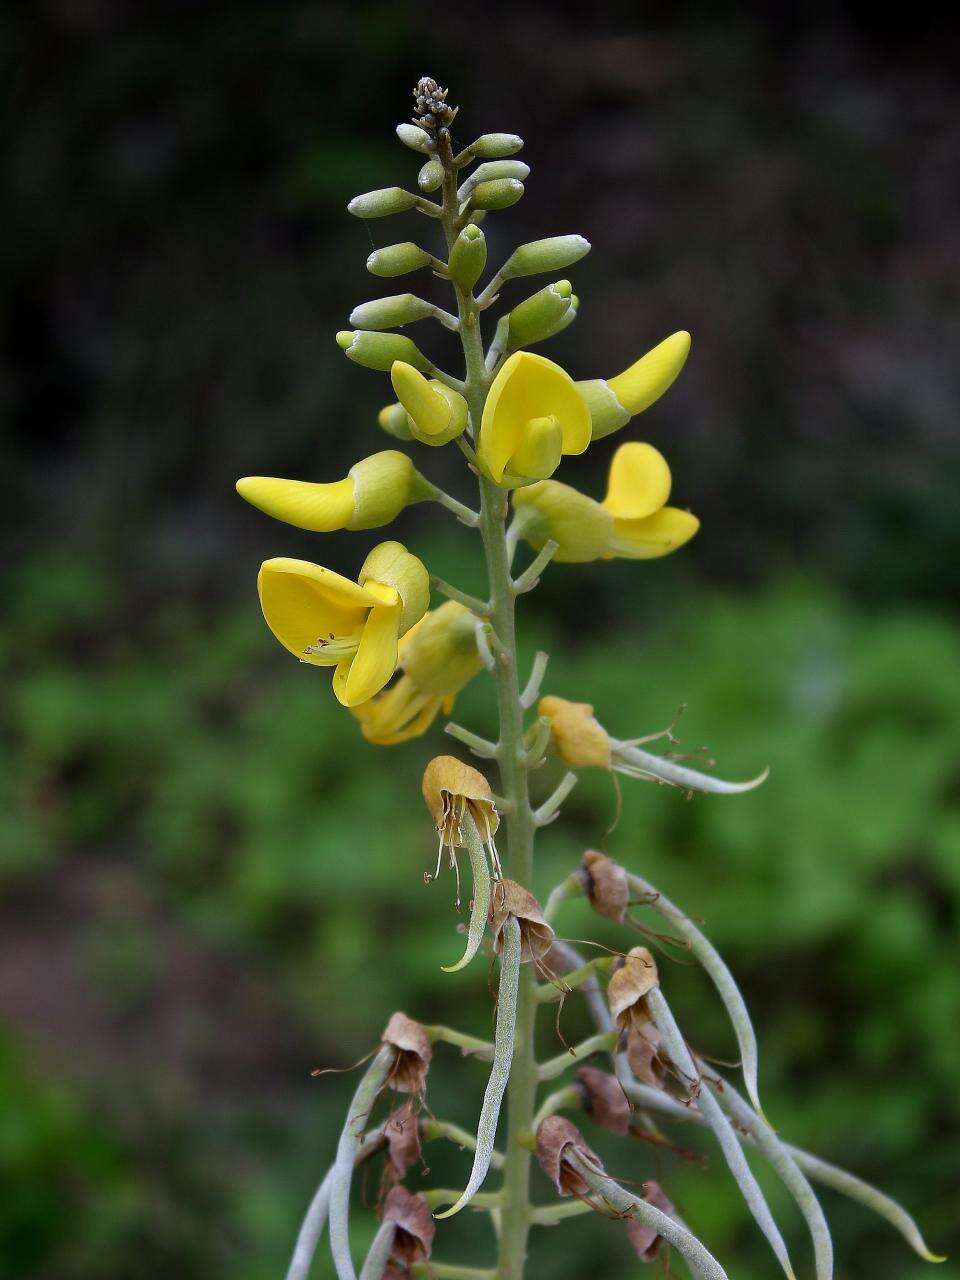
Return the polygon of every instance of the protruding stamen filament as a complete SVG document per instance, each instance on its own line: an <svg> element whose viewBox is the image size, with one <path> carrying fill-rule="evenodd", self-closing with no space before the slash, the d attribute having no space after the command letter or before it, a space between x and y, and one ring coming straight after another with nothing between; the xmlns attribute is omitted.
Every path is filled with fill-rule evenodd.
<svg viewBox="0 0 960 1280"><path fill-rule="evenodd" d="M304 654L322 659L326 664L335 665L346 659L353 657L358 650L361 638L361 633L356 633L346 636L338 637L331 633L326 636L320 636L315 643L305 647Z"/></svg>

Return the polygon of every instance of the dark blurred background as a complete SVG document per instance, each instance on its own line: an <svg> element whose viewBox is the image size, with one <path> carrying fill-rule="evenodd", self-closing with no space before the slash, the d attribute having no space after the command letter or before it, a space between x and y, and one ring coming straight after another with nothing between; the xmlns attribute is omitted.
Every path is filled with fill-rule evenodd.
<svg viewBox="0 0 960 1280"><path fill-rule="evenodd" d="M414 217L364 225L344 213L353 193L415 178L417 162L392 136L422 73L450 84L463 142L485 129L521 132L533 171L523 203L485 223L494 263L520 240L577 230L595 246L573 272L581 319L546 351L578 377L610 376L677 327L694 333L693 355L676 387L623 435L564 465L563 477L597 495L619 438L651 439L670 459L677 501L701 515L703 531L683 554L657 563L555 568L524 612L524 650L552 649L550 690L585 700L623 738L661 728L684 702L683 743L708 743L728 777L772 765L771 781L750 797L711 800L630 784L609 848L701 918L741 979L758 1026L766 1107L783 1134L878 1181L914 1209L935 1247L957 1249L960 795L960 518L957 507L960 236L958 25L927 7L887 15L869 4L594 4L567 18L557 6L49 1L4 9L2 511L5 533L0 731L0 1275L40 1280L279 1277L303 1209L331 1155L352 1076L309 1077L313 1065L346 1066L370 1047L392 1008L486 1033L491 1010L481 963L452 979L438 972L457 950L449 881L425 890L420 876L435 842L418 790L421 766L445 741L438 731L406 748L368 748L318 672L297 666L269 637L256 607L255 569L267 554L306 555L352 574L378 534L312 539L241 505L232 482L246 472L331 480L387 442L374 423L387 380L347 363L332 340L354 303L386 291L363 270L370 248L431 231ZM657 1176L738 1280L772 1275L770 1259L715 1157L706 1170L635 1146L610 1157L623 1177ZM910 1280L928 1273L884 1223L826 1193L844 1278ZM536 1238L535 1275L634 1274L621 1229L585 1220ZM537 889L542 894L613 821L616 797L606 778L586 780L541 843ZM436 509L414 508L392 531L467 590L482 586L471 537ZM711 990L692 968L672 965L665 976L689 1037L712 1054L734 1056ZM437 1114L472 1123L484 1068L439 1053L429 1098ZM493 1254L481 1220L467 1213L444 1228L439 1256L482 1264ZM457 452L419 450L418 464L463 498L470 496ZM463 1155L430 1150L433 1185L463 1181ZM479 680L460 701L461 719L489 727L488 692ZM798 1259L807 1247L791 1207L773 1190ZM563 1018L570 1039L587 1028L583 1007L571 997ZM455 357L445 337L415 335L440 362ZM578 937L593 926L575 905L560 926Z"/></svg>

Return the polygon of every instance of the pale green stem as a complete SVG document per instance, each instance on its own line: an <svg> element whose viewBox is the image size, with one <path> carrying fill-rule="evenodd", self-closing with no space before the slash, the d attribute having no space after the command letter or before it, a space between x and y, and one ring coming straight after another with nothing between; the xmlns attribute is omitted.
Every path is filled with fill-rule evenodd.
<svg viewBox="0 0 960 1280"><path fill-rule="evenodd" d="M433 500L455 515L459 521L468 527L475 528L479 523L479 513L470 508L434 485Z"/></svg>
<svg viewBox="0 0 960 1280"><path fill-rule="evenodd" d="M534 813L534 820L538 828L551 824L559 815L561 806L578 782L578 775L569 770L554 791L548 798Z"/></svg>
<svg viewBox="0 0 960 1280"><path fill-rule="evenodd" d="M536 998L539 1003L554 1003L599 973L608 971L612 967L613 957L600 957L587 962L579 968L565 973L559 978L557 983L544 983L536 988Z"/></svg>
<svg viewBox="0 0 960 1280"><path fill-rule="evenodd" d="M459 603L479 617L485 617L489 612L489 603L463 591L435 575L431 575L430 580L432 588L455 602Z"/></svg>
<svg viewBox="0 0 960 1280"><path fill-rule="evenodd" d="M460 1048L464 1053L475 1057L480 1060L491 1060L495 1049L492 1043L439 1024L425 1026L424 1029L431 1041L441 1041Z"/></svg>
<svg viewBox="0 0 960 1280"><path fill-rule="evenodd" d="M450 736L465 744L473 753L482 758L494 759L497 754L497 745L452 721L447 723L444 731Z"/></svg>
<svg viewBox="0 0 960 1280"><path fill-rule="evenodd" d="M532 562L513 582L513 591L518 595L528 592L535 588L539 581L539 576L553 558L559 548L559 544L553 540L548 540Z"/></svg>
<svg viewBox="0 0 960 1280"><path fill-rule="evenodd" d="M538 1080L543 1081L552 1079L562 1074L565 1070L595 1053L612 1051L616 1045L617 1036L615 1032L603 1032L588 1038L568 1051L540 1064L538 1068Z"/></svg>
<svg viewBox="0 0 960 1280"><path fill-rule="evenodd" d="M506 493L480 474L480 524L489 584L492 623L502 652L493 672L496 683L500 727L498 760L501 779L500 791L509 803L506 817L509 870L511 877L527 888L532 887L534 823L529 797L527 770L523 750L523 710L518 683L514 596L505 532L507 506ZM529 1192L530 1152L519 1141L531 1128L537 1076L534 1058L535 978L532 964L521 965L518 987L515 1048L508 1090L508 1124L498 1267L498 1280L522 1280L531 1212ZM486 369L477 302L470 291L454 285L466 371L465 393L475 431L479 426L491 378ZM459 207L457 196L457 170L448 141L438 154L445 168L441 220L449 250L456 238Z"/></svg>
<svg viewBox="0 0 960 1280"><path fill-rule="evenodd" d="M543 912L545 918L548 922L552 921L562 902L575 897L583 896L585 890L583 882L577 873L572 873L554 887L547 899Z"/></svg>
<svg viewBox="0 0 960 1280"><path fill-rule="evenodd" d="M550 657L545 651L538 651L535 656L530 675L521 695L520 701L523 708L527 710L535 703L539 696L542 683Z"/></svg>
<svg viewBox="0 0 960 1280"><path fill-rule="evenodd" d="M573 1199L534 1208L532 1218L533 1226L554 1226L568 1218L578 1216L590 1212L596 1212L596 1205L587 1200Z"/></svg>
<svg viewBox="0 0 960 1280"><path fill-rule="evenodd" d="M421 1193L432 1210L443 1205L452 1205L459 1199L461 1192L457 1189L438 1188L425 1191ZM474 1195L470 1203L470 1209L485 1210L500 1207L501 1197L498 1191L488 1193L478 1193Z"/></svg>
<svg viewBox="0 0 960 1280"><path fill-rule="evenodd" d="M475 1136L462 1127L450 1122L433 1119L423 1119L421 1123L421 1132L424 1140L429 1141L441 1138L470 1151L476 1150L476 1141ZM491 1166L498 1169L503 1167L504 1159L503 1154L495 1149L491 1153Z"/></svg>
<svg viewBox="0 0 960 1280"><path fill-rule="evenodd" d="M397 1230L397 1224L390 1219L381 1224L368 1251L360 1273L359 1280L382 1280L383 1274L392 1251Z"/></svg>
<svg viewBox="0 0 960 1280"><path fill-rule="evenodd" d="M580 1094L576 1086L570 1084L548 1096L541 1105L533 1119L531 1128L535 1135L544 1120L562 1110L579 1108L581 1104Z"/></svg>

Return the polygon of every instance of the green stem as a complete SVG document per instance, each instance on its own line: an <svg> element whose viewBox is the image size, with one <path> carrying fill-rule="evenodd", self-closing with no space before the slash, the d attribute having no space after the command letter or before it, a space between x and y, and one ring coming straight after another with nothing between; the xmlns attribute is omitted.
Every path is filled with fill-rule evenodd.
<svg viewBox="0 0 960 1280"><path fill-rule="evenodd" d="M507 492L480 475L480 527L489 582L490 618L501 648L493 672L496 684L500 727L498 758L502 794L507 802L506 823L510 876L526 887L532 887L535 823L529 800L527 766L524 757L524 714L518 681L514 591L506 538ZM529 1132L534 1111L537 1071L534 1055L535 975L531 964L521 965L518 996L515 1047L508 1091L508 1124L505 1157L498 1274L499 1280L522 1280L531 1218L529 1187L531 1153L519 1140ZM480 331L478 303L471 292L454 283L466 371L464 394L477 432L490 383ZM457 173L449 142L439 151L444 167L443 198L441 219L449 250L458 235Z"/></svg>

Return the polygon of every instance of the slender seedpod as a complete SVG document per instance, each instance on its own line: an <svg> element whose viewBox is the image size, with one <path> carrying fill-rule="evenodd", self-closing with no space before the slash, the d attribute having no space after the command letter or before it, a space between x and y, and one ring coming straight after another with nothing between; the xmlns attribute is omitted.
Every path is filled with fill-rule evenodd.
<svg viewBox="0 0 960 1280"><path fill-rule="evenodd" d="M373 191L356 196L347 205L348 212L359 218L372 219L388 216L406 211L416 206L418 199L416 195L399 187L390 187Z"/></svg>
<svg viewBox="0 0 960 1280"><path fill-rule="evenodd" d="M591 243L577 233L547 238L521 245L511 254L498 273L502 279L507 280L537 274L563 270L580 260L590 251Z"/></svg>
<svg viewBox="0 0 960 1280"><path fill-rule="evenodd" d="M368 257L366 263L367 270L372 274L381 277L394 277L412 272L430 264L433 260L433 256L411 241L407 241L388 246L374 251Z"/></svg>
<svg viewBox="0 0 960 1280"><path fill-rule="evenodd" d="M463 289L472 289L483 272L487 258L487 250L485 238L479 227L474 223L469 223L459 234L450 251L448 265L449 277Z"/></svg>
<svg viewBox="0 0 960 1280"><path fill-rule="evenodd" d="M500 1110L509 1079L514 1050L518 990L521 959L521 927L516 917L510 916L501 926L501 966L496 1018L494 1060L485 1092L478 1125L474 1162L466 1188L453 1206L435 1216L440 1219L452 1216L466 1206L481 1187L490 1167Z"/></svg>
<svg viewBox="0 0 960 1280"><path fill-rule="evenodd" d="M354 308L350 315L350 323L359 329L379 331L399 327L422 320L433 314L435 307L410 292L374 300L361 304Z"/></svg>
<svg viewBox="0 0 960 1280"><path fill-rule="evenodd" d="M397 1224L390 1219L382 1222L370 1246L359 1275L359 1280L383 1280L393 1249L397 1233Z"/></svg>
<svg viewBox="0 0 960 1280"><path fill-rule="evenodd" d="M349 359L362 366L376 371L389 372L395 362L402 361L422 371L430 370L430 363L411 340L404 335L358 330L339 331L336 337L337 343Z"/></svg>
<svg viewBox="0 0 960 1280"><path fill-rule="evenodd" d="M524 184L513 178L504 178L483 182L474 187L469 198L471 207L484 210L501 210L511 207L524 195Z"/></svg>
<svg viewBox="0 0 960 1280"><path fill-rule="evenodd" d="M625 1222L628 1239L642 1262L655 1262L664 1239L655 1227L644 1223L633 1217L628 1217ZM650 1181L642 1183L641 1196L643 1201L669 1216L673 1216L675 1211L673 1205L657 1182Z"/></svg>
<svg viewBox="0 0 960 1280"><path fill-rule="evenodd" d="M396 134L399 140L406 146L423 154L430 154L434 148L434 143L430 134L425 130L411 123L401 123L396 128Z"/></svg>
<svg viewBox="0 0 960 1280"><path fill-rule="evenodd" d="M442 966L444 972L453 973L465 968L475 956L480 947L487 922L491 895L491 875L485 848L472 816L467 812L463 821L463 835L469 857L473 882L473 887L466 947L460 960L451 966Z"/></svg>
<svg viewBox="0 0 960 1280"><path fill-rule="evenodd" d="M660 1034L664 1050L697 1099L707 1123L713 1131L728 1166L752 1215L769 1243L788 1280L794 1280L794 1273L786 1246L757 1181L747 1162L737 1137L707 1081L702 1078L667 1003L658 987L652 987L645 997L647 1011Z"/></svg>

